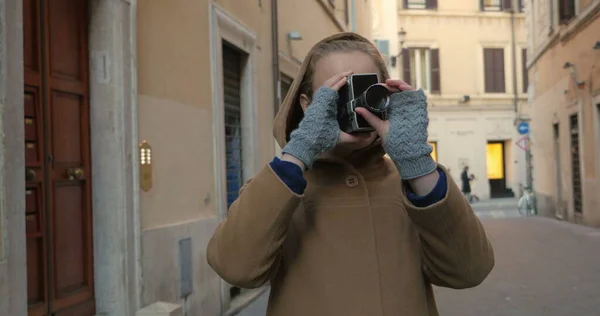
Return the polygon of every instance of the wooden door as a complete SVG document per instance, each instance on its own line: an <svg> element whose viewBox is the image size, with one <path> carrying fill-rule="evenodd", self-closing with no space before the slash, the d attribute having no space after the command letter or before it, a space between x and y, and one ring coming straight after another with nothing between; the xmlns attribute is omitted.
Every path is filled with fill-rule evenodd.
<svg viewBox="0 0 600 316"><path fill-rule="evenodd" d="M24 102L26 143L26 212L28 295L29 315L76 316L94 315L93 256L90 162L89 106L87 39L87 1L77 0L23 0L23 11L25 90Z"/></svg>

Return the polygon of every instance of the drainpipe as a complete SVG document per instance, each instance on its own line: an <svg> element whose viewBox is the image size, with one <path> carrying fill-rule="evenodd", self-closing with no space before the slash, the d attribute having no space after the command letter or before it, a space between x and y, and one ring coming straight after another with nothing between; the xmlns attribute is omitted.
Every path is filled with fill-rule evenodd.
<svg viewBox="0 0 600 316"><path fill-rule="evenodd" d="M511 24L512 58L512 66L513 86L513 90L514 94L513 101L514 111L516 116L516 120L520 119L520 116L518 112L518 94L517 75L516 54L517 56L516 49L516 44L515 15L515 11L517 10L516 6L518 6L518 1L513 1L511 13Z"/></svg>
<svg viewBox="0 0 600 316"><path fill-rule="evenodd" d="M351 32L356 32L356 15L355 0L351 0L350 11L351 9L351 15L350 28Z"/></svg>
<svg viewBox="0 0 600 316"><path fill-rule="evenodd" d="M272 59L273 83L274 93L273 95L274 109L278 109L280 105L280 77L279 58L278 29L278 17L277 0L271 0L271 13L272 35Z"/></svg>

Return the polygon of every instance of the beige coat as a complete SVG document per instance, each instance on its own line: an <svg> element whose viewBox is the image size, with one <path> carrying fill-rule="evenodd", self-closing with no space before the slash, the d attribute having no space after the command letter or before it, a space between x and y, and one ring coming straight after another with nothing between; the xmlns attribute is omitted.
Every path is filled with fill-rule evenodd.
<svg viewBox="0 0 600 316"><path fill-rule="evenodd" d="M208 263L228 283L245 288L256 288L270 281L272 287L267 316L438 316L431 284L458 289L474 287L484 280L494 265L493 251L480 222L450 176L447 177L447 193L443 200L426 208L417 208L408 201L398 171L390 159L384 156L379 143L344 160L331 156L321 157L305 175L308 185L303 196L294 194L279 178L270 167L266 166L242 188L240 197L230 208L227 219L220 224L208 246ZM310 57L310 52L277 116L274 131L282 148L299 121L298 86ZM332 36L326 40L345 37L368 41L358 35L345 33Z"/></svg>

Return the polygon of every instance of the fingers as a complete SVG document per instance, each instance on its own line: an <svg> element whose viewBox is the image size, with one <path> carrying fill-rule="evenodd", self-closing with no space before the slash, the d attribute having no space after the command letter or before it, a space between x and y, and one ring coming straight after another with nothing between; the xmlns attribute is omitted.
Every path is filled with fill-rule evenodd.
<svg viewBox="0 0 600 316"><path fill-rule="evenodd" d="M389 92L393 93L398 92L402 91L401 90L395 87L390 86L384 83L382 84L381 85L387 88Z"/></svg>
<svg viewBox="0 0 600 316"><path fill-rule="evenodd" d="M331 88L332 89L336 91L339 91L340 88L344 86L347 82L347 77L342 77L339 81L332 85Z"/></svg>
<svg viewBox="0 0 600 316"><path fill-rule="evenodd" d="M386 125L387 123L364 108L357 108L355 111L365 119L377 132L380 136L384 137L386 133Z"/></svg>
<svg viewBox="0 0 600 316"><path fill-rule="evenodd" d="M378 136L377 132L368 133L350 134L344 132L340 132L339 144L340 143L344 144L346 148L356 147L356 149L364 148L366 146L372 143Z"/></svg>
<svg viewBox="0 0 600 316"><path fill-rule="evenodd" d="M397 79L387 79L385 83L388 87L389 86L393 88L396 88L400 90L415 90L415 88L414 88L405 82L401 80Z"/></svg>
<svg viewBox="0 0 600 316"><path fill-rule="evenodd" d="M343 86L347 83L347 78L351 73L352 75L352 71L347 71L345 72L339 73L334 76L326 81L323 85L337 91Z"/></svg>

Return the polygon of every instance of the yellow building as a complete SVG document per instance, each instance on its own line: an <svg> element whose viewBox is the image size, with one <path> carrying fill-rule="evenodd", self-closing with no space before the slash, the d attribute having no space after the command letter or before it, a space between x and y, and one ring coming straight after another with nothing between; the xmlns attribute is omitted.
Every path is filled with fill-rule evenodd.
<svg viewBox="0 0 600 316"><path fill-rule="evenodd" d="M153 315L221 315L241 307L257 293L245 292L223 283L205 261L205 247L216 226L227 214L228 203L236 197L238 187L276 154L271 126L278 103L306 53L316 41L332 33L353 30L368 36L371 30L369 15L364 13L370 1L347 0L159 1L1 0L0 5L0 137L0 315L83 315L136 315L137 310L154 311Z"/></svg>
<svg viewBox="0 0 600 316"><path fill-rule="evenodd" d="M388 67L392 76L403 79L415 87L425 89L429 99L430 127L430 141L434 147L434 158L451 169L451 174L457 181L464 166L468 165L476 178L473 184L473 192L482 198L511 196L520 192L519 188L526 185L525 151L516 146L522 136L518 134L515 124L517 118L526 119L523 106L526 102L527 88L525 65L526 35L525 16L521 1L484 0L480 1L466 0L442 1L423 0L395 1L376 0L372 2L373 38L388 61Z"/></svg>
<svg viewBox="0 0 600 316"><path fill-rule="evenodd" d="M562 0L557 2L541 1L526 1L531 8L527 13L529 36L528 42L529 46L528 64L531 80L530 95L532 126L532 144L536 198L540 213L588 225L600 226L600 108L600 43L598 35L600 28L600 0Z"/></svg>

